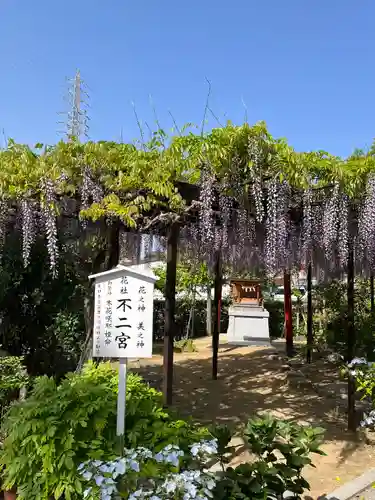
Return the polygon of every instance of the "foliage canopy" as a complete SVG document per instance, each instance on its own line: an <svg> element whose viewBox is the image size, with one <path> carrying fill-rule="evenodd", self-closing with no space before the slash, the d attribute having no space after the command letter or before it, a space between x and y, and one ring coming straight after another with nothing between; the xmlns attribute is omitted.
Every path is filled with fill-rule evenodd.
<svg viewBox="0 0 375 500"><path fill-rule="evenodd" d="M67 143L62 141L52 147L38 144L33 148L10 141L7 149L0 152L0 193L4 199L16 200L29 197L45 202L41 179L52 179L57 193L71 197L78 196L83 180L83 167L89 165L95 179L105 190L105 195L101 203L93 203L90 208L82 211L81 215L95 220L106 215L115 215L120 217L126 225L134 227L140 215L158 205L177 211L183 206L183 201L176 187L176 181L198 182L202 165L210 168L218 181L223 183L233 175L239 176L238 183L246 188L251 179L252 163L249 159L248 150L249 139L257 140L263 161L263 176L277 176L288 181L291 186L304 189L315 179L317 186L338 181L348 196L355 197L362 193L368 175L375 172L375 162L374 147L367 152L357 152L346 160L323 151L307 152L296 152L285 140L272 137L263 121L251 126L246 123L237 127L230 122L224 127L215 129L203 135L196 134L191 131L168 138L162 130L155 132L153 138L139 147L135 145L105 141L81 143L72 141Z"/></svg>

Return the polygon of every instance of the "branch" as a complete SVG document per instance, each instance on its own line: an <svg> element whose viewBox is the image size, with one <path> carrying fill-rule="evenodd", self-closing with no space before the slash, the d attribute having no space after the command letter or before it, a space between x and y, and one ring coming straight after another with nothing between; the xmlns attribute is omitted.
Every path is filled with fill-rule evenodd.
<svg viewBox="0 0 375 500"><path fill-rule="evenodd" d="M180 222L187 216L192 212L200 208L202 204L200 201L195 200L187 207L180 213L166 212L168 213L162 213L152 218L144 218L143 221L147 223L139 228L145 231L149 230L156 225L161 224L170 224Z"/></svg>
<svg viewBox="0 0 375 500"><path fill-rule="evenodd" d="M211 92L211 83L206 76L206 81L208 84L208 91L206 99L206 103L205 105L203 118L202 122L201 133L201 137L203 137L204 133L204 129L207 113L209 107L209 103Z"/></svg>

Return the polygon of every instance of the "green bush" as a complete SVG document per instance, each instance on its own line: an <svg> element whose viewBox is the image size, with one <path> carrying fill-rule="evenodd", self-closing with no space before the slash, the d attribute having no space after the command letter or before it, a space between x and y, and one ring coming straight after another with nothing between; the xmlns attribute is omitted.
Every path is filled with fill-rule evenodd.
<svg viewBox="0 0 375 500"><path fill-rule="evenodd" d="M304 491L309 488L309 483L303 478L302 473L304 466L313 465L309 454L314 453L324 455L320 448L323 433L322 429L302 426L295 423L279 420L270 415L249 420L244 434L250 451L257 457L254 462L242 464L234 468L229 467L223 475L222 480L218 483L214 492L214 498L219 500L234 499L281 499L286 491L292 492L295 499L301 499Z"/></svg>
<svg viewBox="0 0 375 500"><path fill-rule="evenodd" d="M272 300L268 300L264 302L265 309L269 312L270 316L269 317L269 329L271 338L278 338L283 337L284 333L284 303L279 301Z"/></svg>
<svg viewBox="0 0 375 500"><path fill-rule="evenodd" d="M333 348L338 352L346 357L347 351L347 327L348 323L347 292L347 285L345 281L334 281L334 282L320 286L315 290L314 299L316 307L314 322L316 338L322 342ZM355 309L354 314L356 338L356 354L360 356L364 356L370 361L375 360L375 317L370 308L370 287L369 280L355 279Z"/></svg>
<svg viewBox="0 0 375 500"><path fill-rule="evenodd" d="M16 485L20 499L43 500L53 496L57 499L63 495L67 499L81 498L82 485L77 470L78 464L91 459L112 459L115 455L116 441L117 373L108 362L96 365L91 363L86 366L81 374L69 374L59 385L51 378L45 376L37 379L30 395L25 401L14 403L3 422L3 431L6 437L0 455L0 465L4 487L8 489ZM161 394L145 384L139 376L129 373L127 384L127 401L125 445L129 448L137 446L147 446L157 450L172 442L186 448L192 442L205 435L205 430L196 429L192 423L180 420L163 409Z"/></svg>
<svg viewBox="0 0 375 500"><path fill-rule="evenodd" d="M22 363L23 359L22 357L10 356L0 357L0 410L4 411L4 410L12 400L17 398L20 390L28 384L28 375Z"/></svg>
<svg viewBox="0 0 375 500"><path fill-rule="evenodd" d="M195 344L193 340L189 338L182 338L184 339L174 341L174 351L182 353L183 352L188 352L192 353L193 352L197 352L197 349Z"/></svg>

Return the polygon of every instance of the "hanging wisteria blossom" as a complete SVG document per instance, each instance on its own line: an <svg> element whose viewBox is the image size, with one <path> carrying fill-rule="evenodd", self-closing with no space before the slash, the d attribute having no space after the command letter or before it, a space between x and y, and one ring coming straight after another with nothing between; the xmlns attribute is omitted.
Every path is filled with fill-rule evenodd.
<svg viewBox="0 0 375 500"><path fill-rule="evenodd" d="M0 245L4 245L7 230L8 216L8 203L4 200L0 200Z"/></svg>
<svg viewBox="0 0 375 500"><path fill-rule="evenodd" d="M283 269L287 266L288 254L288 249L290 218L290 198L291 192L289 184L284 180L279 186L279 190L277 200L277 218L276 222L277 240L277 263L279 269Z"/></svg>
<svg viewBox="0 0 375 500"><path fill-rule="evenodd" d="M262 170L260 149L258 143L255 139L251 138L248 143L248 152L250 161L253 163L253 167L250 172L250 176L252 183L251 187L255 205L256 217L257 222L262 223L264 218L263 194L262 179Z"/></svg>
<svg viewBox="0 0 375 500"><path fill-rule="evenodd" d="M202 241L208 252L215 240L215 223L213 213L214 189L214 185L215 181L214 177L206 165L202 170L202 174L200 190L200 201L201 205L200 216L200 225Z"/></svg>
<svg viewBox="0 0 375 500"><path fill-rule="evenodd" d="M231 219L232 199L225 195L219 195L219 202L220 216L222 231L222 248L226 249L228 246L229 237L228 239L229 224Z"/></svg>
<svg viewBox="0 0 375 500"><path fill-rule="evenodd" d="M349 242L348 229L349 203L348 198L346 194L342 194L340 201L339 213L340 213L339 219L338 238L338 252L339 262L343 270L347 267L348 257L348 246Z"/></svg>
<svg viewBox="0 0 375 500"><path fill-rule="evenodd" d="M56 203L54 185L51 179L45 179L42 183L42 191L44 195L44 202L42 206L42 211L44 219L47 242L47 248L49 256L51 269L53 277L56 277L57 273L58 254L59 256L58 247L57 228L55 211Z"/></svg>
<svg viewBox="0 0 375 500"><path fill-rule="evenodd" d="M302 245L302 239L300 227L301 226L294 221L290 221L287 254L287 264L285 267L291 270L295 268L299 269L301 265Z"/></svg>
<svg viewBox="0 0 375 500"><path fill-rule="evenodd" d="M147 259L151 254L153 250L153 235L149 233L145 234L142 234L141 239L142 258Z"/></svg>
<svg viewBox="0 0 375 500"><path fill-rule="evenodd" d="M375 176L370 176L367 181L366 194L363 204L360 210L360 214L358 224L358 252L360 256L367 257L368 265L371 270L375 270Z"/></svg>
<svg viewBox="0 0 375 500"><path fill-rule="evenodd" d="M30 264L30 260L31 250L35 240L36 236L35 215L32 202L28 199L21 200L21 212L22 234L22 250L23 262L25 269Z"/></svg>
<svg viewBox="0 0 375 500"><path fill-rule="evenodd" d="M327 260L331 269L334 267L334 251L337 240L339 224L339 220L340 200L341 198L339 190L339 185L336 183L333 188L331 196L327 200L325 204L322 223L323 225L323 248Z"/></svg>
<svg viewBox="0 0 375 500"><path fill-rule="evenodd" d="M312 257L313 235L313 228L312 205L312 192L311 188L304 191L303 198L303 220L302 235L303 247L302 247L304 263L306 265L310 263Z"/></svg>
<svg viewBox="0 0 375 500"><path fill-rule="evenodd" d="M92 203L100 203L103 198L103 190L101 186L95 181L92 171L93 170L87 165L82 168L82 175L81 198L81 206L84 210L89 208ZM83 227L87 227L87 222L82 219L81 223ZM107 218L107 223L111 223L112 221L110 217Z"/></svg>
<svg viewBox="0 0 375 500"><path fill-rule="evenodd" d="M248 221L248 214L246 209L241 208L237 210L236 238L237 242L236 246L239 253L239 258L240 258L247 243Z"/></svg>
<svg viewBox="0 0 375 500"><path fill-rule="evenodd" d="M216 226L215 229L214 248L215 251L221 251L222 247L223 233L222 229L220 226Z"/></svg>
<svg viewBox="0 0 375 500"><path fill-rule="evenodd" d="M278 238L277 231L277 216L278 194L278 188L277 183L274 179L268 182L267 213L266 224L265 255L265 262L266 270L269 275L273 275L277 269L277 242Z"/></svg>

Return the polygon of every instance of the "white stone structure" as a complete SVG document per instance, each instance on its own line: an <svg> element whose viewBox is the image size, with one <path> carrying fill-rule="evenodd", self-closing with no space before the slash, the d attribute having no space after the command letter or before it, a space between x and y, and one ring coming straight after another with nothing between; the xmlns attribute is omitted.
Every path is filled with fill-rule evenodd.
<svg viewBox="0 0 375 500"><path fill-rule="evenodd" d="M269 312L262 307L254 304L238 303L240 304L233 304L229 309L229 321L227 335L227 340L229 344L240 345L253 345L266 346L270 344L269 325Z"/></svg>

